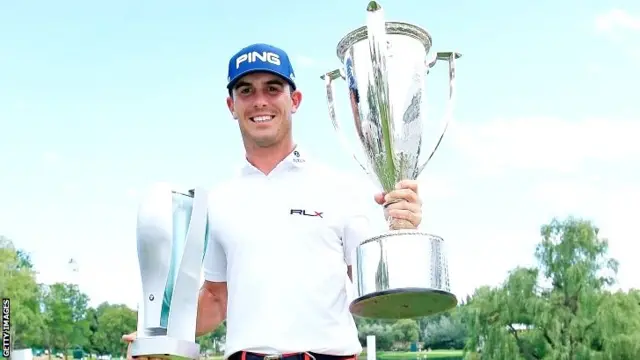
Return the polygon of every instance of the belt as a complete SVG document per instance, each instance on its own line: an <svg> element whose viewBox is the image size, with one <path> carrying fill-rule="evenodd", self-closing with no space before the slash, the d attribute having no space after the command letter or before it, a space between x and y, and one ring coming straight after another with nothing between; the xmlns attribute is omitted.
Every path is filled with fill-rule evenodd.
<svg viewBox="0 0 640 360"><path fill-rule="evenodd" d="M281 354L264 354L242 351L232 354L229 358L229 360L356 360L356 355L335 355L321 354L310 352L287 353Z"/></svg>

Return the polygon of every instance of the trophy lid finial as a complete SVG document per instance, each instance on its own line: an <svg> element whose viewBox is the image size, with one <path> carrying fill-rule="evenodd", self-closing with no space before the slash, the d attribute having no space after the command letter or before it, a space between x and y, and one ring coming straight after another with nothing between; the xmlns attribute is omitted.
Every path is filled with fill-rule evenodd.
<svg viewBox="0 0 640 360"><path fill-rule="evenodd" d="M367 7L367 11L372 12L374 12L382 9L382 7L378 2L374 1L370 1Z"/></svg>

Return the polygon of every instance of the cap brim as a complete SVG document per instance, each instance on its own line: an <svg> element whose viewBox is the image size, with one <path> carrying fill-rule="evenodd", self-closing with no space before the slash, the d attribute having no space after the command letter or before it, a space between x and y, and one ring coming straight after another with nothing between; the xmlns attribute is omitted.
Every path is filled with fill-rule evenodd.
<svg viewBox="0 0 640 360"><path fill-rule="evenodd" d="M285 80L294 90L296 87L295 83L292 80L285 76L281 73L268 68L256 68L247 70L237 75L233 80L228 83L227 88L230 91L240 79L245 76L253 73L260 72L264 72L276 75Z"/></svg>

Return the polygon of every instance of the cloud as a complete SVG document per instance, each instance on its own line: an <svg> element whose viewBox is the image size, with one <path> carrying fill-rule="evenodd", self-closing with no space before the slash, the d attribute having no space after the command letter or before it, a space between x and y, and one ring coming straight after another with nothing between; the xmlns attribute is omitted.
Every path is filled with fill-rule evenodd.
<svg viewBox="0 0 640 360"><path fill-rule="evenodd" d="M543 205L548 210L555 214L581 213L587 209L592 210L594 199L593 194L597 193L595 190L595 186L591 181L579 182L568 180L556 180L554 181L544 181L535 185L531 193L531 201L535 201Z"/></svg>
<svg viewBox="0 0 640 360"><path fill-rule="evenodd" d="M620 31L627 31L631 30L640 31L640 16L634 16L624 10L618 9L613 9L608 12L597 16L595 22L596 29L600 32L609 33Z"/></svg>
<svg viewBox="0 0 640 360"><path fill-rule="evenodd" d="M640 60L640 14L634 15L624 10L618 9L613 9L596 17L595 22L595 28L597 32L607 38L629 55Z"/></svg>
<svg viewBox="0 0 640 360"><path fill-rule="evenodd" d="M518 267L533 267L537 265L534 257L535 247L539 240L538 236L523 232L493 234L492 240L486 239L470 246L465 246L464 250L455 253L457 262L450 261L449 270L455 278L456 293L462 295L472 294L478 288L485 285L497 286L507 279L509 272Z"/></svg>
<svg viewBox="0 0 640 360"><path fill-rule="evenodd" d="M477 287L484 285L497 285L506 278L508 271L518 266L533 266L536 262L534 256L536 244L540 241L539 226L556 216L563 220L569 214L591 220L600 228L600 235L609 240L609 256L621 262L615 288L627 289L632 288L640 288L640 281L637 276L640 271L637 255L639 249L640 229L637 225L637 215L640 211L640 185L629 178L615 177L609 178L596 176L573 179L553 177L516 192L501 195L516 199L522 204L521 217L515 225L485 218L476 224L473 219L465 218L459 219L465 226L449 229L445 238L449 245L447 250L452 285L455 293L462 296L472 293ZM488 211L492 219L500 219L508 210L504 208L492 208L488 205Z"/></svg>
<svg viewBox="0 0 640 360"><path fill-rule="evenodd" d="M637 119L625 120L617 120L596 118L582 121L570 121L549 117L530 117L510 120L502 119L479 124L457 124L453 134L454 145L471 164L475 172L493 174L509 169L540 170L551 170L566 173L573 172L592 160L622 161L640 156L640 144L634 135L640 133L640 123Z"/></svg>

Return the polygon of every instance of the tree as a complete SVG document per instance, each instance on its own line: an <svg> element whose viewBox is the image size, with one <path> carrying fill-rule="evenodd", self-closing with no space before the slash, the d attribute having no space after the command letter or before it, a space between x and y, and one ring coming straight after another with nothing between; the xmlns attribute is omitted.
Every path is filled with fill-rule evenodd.
<svg viewBox="0 0 640 360"><path fill-rule="evenodd" d="M393 336L393 340L399 344L402 348L408 349L410 343L414 343L418 341L420 334L420 329L418 324L415 320L411 319L400 319L393 323L391 329Z"/></svg>
<svg viewBox="0 0 640 360"><path fill-rule="evenodd" d="M99 325L98 320L100 312L99 308L100 309L103 304L102 304L96 308L87 308L86 318L88 323L89 333L90 333L88 343L85 347L88 352L92 354L107 354L107 347L101 341L101 337L96 335L99 334Z"/></svg>
<svg viewBox="0 0 640 360"><path fill-rule="evenodd" d="M219 353L222 345L226 340L226 332L227 330L226 325L226 321L223 321L211 334L211 338L213 345L213 350L217 353Z"/></svg>
<svg viewBox="0 0 640 360"><path fill-rule="evenodd" d="M43 324L40 310L39 291L30 257L27 253L21 250L16 250L12 242L7 238L0 235L0 296L11 299L12 325L11 331L12 347L18 349L32 346L41 342L41 333Z"/></svg>
<svg viewBox="0 0 640 360"><path fill-rule="evenodd" d="M27 269L32 270L34 269L30 254L21 249L17 249L16 251L16 255L18 260L18 267Z"/></svg>
<svg viewBox="0 0 640 360"><path fill-rule="evenodd" d="M73 346L80 346L89 345L90 329L91 321L87 318L88 296L80 291L76 285L63 283L57 283L50 286L44 297L45 321L47 340L47 346L50 353L54 348L62 350L66 359L68 350Z"/></svg>
<svg viewBox="0 0 640 360"><path fill-rule="evenodd" d="M202 356L203 354L207 360L209 357L209 353L213 350L214 346L211 334L207 334L202 336L197 337L196 341L200 346L200 352Z"/></svg>
<svg viewBox="0 0 640 360"><path fill-rule="evenodd" d="M423 336L424 348L437 349L460 349L464 348L466 339L466 330L465 326L461 321L459 317L449 316L441 316L438 320L427 323L423 331Z"/></svg>
<svg viewBox="0 0 640 360"><path fill-rule="evenodd" d="M110 355L116 357L125 357L127 345L121 339L122 334L128 333L131 329L135 329L137 325L137 313L133 310L124 305L116 304L102 303L95 309L88 309L87 314L87 319L90 323L91 334L89 343L92 351L100 355Z"/></svg>
<svg viewBox="0 0 640 360"><path fill-rule="evenodd" d="M638 359L640 354L640 291L633 290L628 293L619 291L614 293L608 293L604 294L599 308L595 318L595 323L592 328L594 333L592 347L599 351L599 356L593 358L597 360L602 359Z"/></svg>
<svg viewBox="0 0 640 360"><path fill-rule="evenodd" d="M541 228L541 241L535 250L538 268L518 268L513 270L503 285L495 288L484 287L477 290L464 311L470 334L466 349L472 351L480 348L485 359L549 359L554 360L615 359L619 360L640 358L637 342L640 331L640 315L636 295L620 293L614 296L606 291L607 286L613 284L618 265L616 261L607 257L608 241L598 236L598 229L588 221L569 218L562 222L556 219ZM636 311L628 311L635 306Z"/></svg>
<svg viewBox="0 0 640 360"><path fill-rule="evenodd" d="M393 321L383 320L378 320L356 317L355 320L358 330L358 337L363 347L366 347L366 337L372 335L376 337L376 348L381 351L390 350L392 349L394 341L394 336L392 328Z"/></svg>

